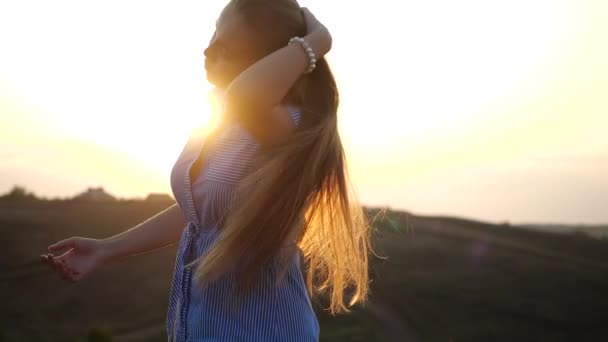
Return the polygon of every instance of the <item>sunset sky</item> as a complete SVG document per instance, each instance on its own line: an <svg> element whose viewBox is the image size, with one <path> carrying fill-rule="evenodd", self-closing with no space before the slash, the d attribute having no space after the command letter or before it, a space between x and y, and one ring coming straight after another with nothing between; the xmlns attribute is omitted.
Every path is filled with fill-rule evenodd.
<svg viewBox="0 0 608 342"><path fill-rule="evenodd" d="M337 79L341 97L339 113L340 131L348 156L350 176L363 204L409 210L417 214L453 215L494 222L608 223L608 0L417 1L342 1L300 0L331 30L334 47L327 57ZM203 53L225 1L0 1L0 193L18 184L42 196L72 196L91 186L101 186L117 197L144 196L151 192L170 192L169 173L192 128L205 122L209 115Z"/></svg>

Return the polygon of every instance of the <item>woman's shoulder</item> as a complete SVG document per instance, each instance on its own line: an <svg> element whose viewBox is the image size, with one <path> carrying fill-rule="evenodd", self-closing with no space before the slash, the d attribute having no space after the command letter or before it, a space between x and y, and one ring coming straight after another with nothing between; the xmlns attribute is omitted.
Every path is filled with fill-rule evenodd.
<svg viewBox="0 0 608 342"><path fill-rule="evenodd" d="M252 144L259 145L252 135L247 130L247 129L237 122L235 122L225 129L227 130L225 137L226 142L233 143L247 143ZM286 111L297 128L301 124L302 118L302 109L300 106L292 104L281 104L282 110Z"/></svg>

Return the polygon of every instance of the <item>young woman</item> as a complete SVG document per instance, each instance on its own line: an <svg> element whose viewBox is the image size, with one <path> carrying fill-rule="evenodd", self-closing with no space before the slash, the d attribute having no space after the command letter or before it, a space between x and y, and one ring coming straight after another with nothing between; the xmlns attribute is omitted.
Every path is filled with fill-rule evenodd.
<svg viewBox="0 0 608 342"><path fill-rule="evenodd" d="M177 203L128 231L102 240L74 237L49 245L49 251L63 255L44 254L40 256L67 280L78 281L109 261L179 243L166 322L169 341L316 341L319 337L319 327L309 296L329 291L329 310L333 313L348 311L348 306L364 302L368 295L368 254L370 250L370 226L348 182L345 157L337 126L338 91L327 61L322 57L331 50L332 38L327 29L305 8L300 8L295 0L232 0L226 5L217 21L215 33L204 53L208 80L222 91L224 99L219 124L205 131L194 130L171 171L171 187ZM301 270L300 258L304 260L306 277Z"/></svg>

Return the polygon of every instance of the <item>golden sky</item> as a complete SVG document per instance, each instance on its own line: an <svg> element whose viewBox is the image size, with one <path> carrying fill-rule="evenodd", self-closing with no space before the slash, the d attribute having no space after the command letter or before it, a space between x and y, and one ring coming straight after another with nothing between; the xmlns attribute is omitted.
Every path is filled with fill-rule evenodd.
<svg viewBox="0 0 608 342"><path fill-rule="evenodd" d="M329 28L334 38L333 49L327 57L335 73L341 94L340 129L348 155L351 175L362 202L427 214L454 215L489 221L588 223L608 222L608 72L608 2L600 0L452 1L330 1L310 0L299 3L310 8ZM90 186L100 186L119 197L144 196L151 192L170 192L169 174L191 128L206 121L209 111L205 96L211 88L205 78L202 53L212 33L214 22L225 2L195 1L106 1L102 2L62 1L15 1L0 3L0 191L5 192L18 183L43 196L71 196Z"/></svg>

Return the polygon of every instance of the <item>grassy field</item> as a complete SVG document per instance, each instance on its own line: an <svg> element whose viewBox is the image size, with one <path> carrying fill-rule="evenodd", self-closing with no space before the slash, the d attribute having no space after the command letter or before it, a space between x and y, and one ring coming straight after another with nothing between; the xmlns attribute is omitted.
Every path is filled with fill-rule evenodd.
<svg viewBox="0 0 608 342"><path fill-rule="evenodd" d="M591 238L579 233L560 234L525 230L514 226L490 224L458 218L419 216L404 212L389 211L374 223L374 245L381 258L372 258L372 299L367 305L356 307L351 314L333 317L323 312L324 298L313 300L321 326L321 341L597 341L608 340L604 322L608 316L608 240ZM0 230L2 234L0 264L1 274L0 341L165 341L165 318L176 247L172 246L106 266L81 283L66 283L38 259L49 244L74 235L97 238L103 238L128 229L172 204L138 202L78 203L58 201L0 202ZM380 209L367 208L371 219Z"/></svg>

